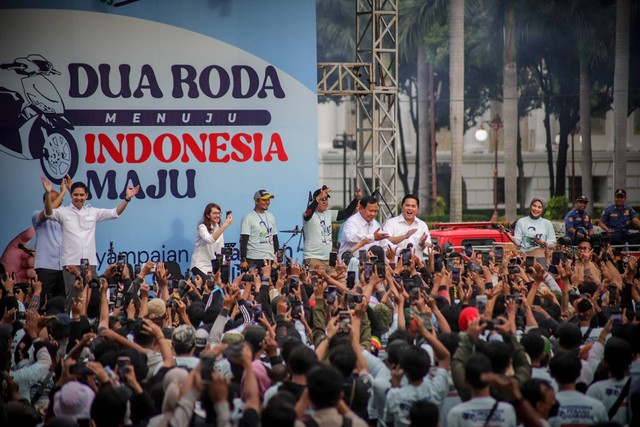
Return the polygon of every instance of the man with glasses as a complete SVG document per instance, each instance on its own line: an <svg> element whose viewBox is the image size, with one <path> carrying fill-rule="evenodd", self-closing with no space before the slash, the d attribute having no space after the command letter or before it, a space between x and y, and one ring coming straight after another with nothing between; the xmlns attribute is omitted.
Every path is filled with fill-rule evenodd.
<svg viewBox="0 0 640 427"><path fill-rule="evenodd" d="M626 191L623 189L616 189L614 203L603 210L599 225L602 229L610 235L610 243L613 245L621 245L628 243L636 245L640 244L640 233L630 233L631 224L640 230L640 220L631 206L625 204L626 198Z"/></svg>
<svg viewBox="0 0 640 427"><path fill-rule="evenodd" d="M565 237L572 240L573 244L578 244L584 240L588 240L593 233L593 227L591 214L586 209L589 201L587 197L583 195L576 197L573 209L568 212L564 219L565 221Z"/></svg>
<svg viewBox="0 0 640 427"><path fill-rule="evenodd" d="M303 251L304 263L308 265L312 269L319 266L329 273L333 268L329 264L330 253L332 248L332 223L336 221L341 221L350 217L355 211L361 196L361 190L357 189L351 202L344 210L329 210L329 192L331 191L326 185L314 192L311 201L303 215L304 250Z"/></svg>

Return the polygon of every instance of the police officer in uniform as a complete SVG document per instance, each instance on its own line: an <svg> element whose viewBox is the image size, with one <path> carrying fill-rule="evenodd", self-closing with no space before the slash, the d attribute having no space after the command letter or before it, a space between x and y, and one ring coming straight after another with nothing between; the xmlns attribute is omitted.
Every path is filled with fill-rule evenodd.
<svg viewBox="0 0 640 427"><path fill-rule="evenodd" d="M612 245L622 245L626 243L633 244L640 244L640 233L630 233L630 228L633 224L636 228L640 229L640 220L631 206L625 204L626 198L626 191L623 189L617 189L615 192L614 204L609 206L604 210L600 219L600 226L604 231L610 235L610 241Z"/></svg>
<svg viewBox="0 0 640 427"><path fill-rule="evenodd" d="M584 240L588 240L593 233L592 215L586 210L589 201L587 197L583 195L576 197L573 209L568 212L564 219L565 221L565 237L571 240L575 246Z"/></svg>

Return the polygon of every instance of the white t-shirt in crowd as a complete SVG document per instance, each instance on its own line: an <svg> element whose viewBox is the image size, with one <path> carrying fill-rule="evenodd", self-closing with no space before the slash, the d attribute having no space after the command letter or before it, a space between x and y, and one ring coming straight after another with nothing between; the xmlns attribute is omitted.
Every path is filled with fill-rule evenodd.
<svg viewBox="0 0 640 427"><path fill-rule="evenodd" d="M384 414L384 419L387 425L392 425L396 427L406 427L410 425L409 412L413 403L419 400L426 399L441 407L444 400L449 390L449 378L446 369L438 368L432 378L428 375L418 387L410 384L399 388L393 388L388 391Z"/></svg>
<svg viewBox="0 0 640 427"><path fill-rule="evenodd" d="M453 382L450 377L449 386L449 390L440 409L439 420L441 427L447 427L447 418L448 414L452 408L458 405L462 402L461 398Z"/></svg>
<svg viewBox="0 0 640 427"><path fill-rule="evenodd" d="M585 340L584 339L583 345L594 343L597 341L602 330L602 328L598 327L596 328L592 328ZM580 328L583 338L589 328L588 326L581 326Z"/></svg>
<svg viewBox="0 0 640 427"><path fill-rule="evenodd" d="M613 407L624 387L629 377L625 377L621 380L619 380L612 378L596 382L589 387L586 394L603 403L607 412ZM628 397L625 397L611 421L624 425L628 424L630 420L630 415L628 409Z"/></svg>
<svg viewBox="0 0 640 427"><path fill-rule="evenodd" d="M479 398L473 398L452 408L447 417L447 427L481 427L485 425L495 427L513 427L517 426L515 410L511 404L504 402L499 402L488 423L486 422L496 401L493 397L483 397Z"/></svg>
<svg viewBox="0 0 640 427"><path fill-rule="evenodd" d="M607 412L602 402L577 391L569 390L565 391L559 391L556 395L556 399L560 404L559 411L557 416L548 420L551 427L592 425L596 423L608 421L608 417Z"/></svg>

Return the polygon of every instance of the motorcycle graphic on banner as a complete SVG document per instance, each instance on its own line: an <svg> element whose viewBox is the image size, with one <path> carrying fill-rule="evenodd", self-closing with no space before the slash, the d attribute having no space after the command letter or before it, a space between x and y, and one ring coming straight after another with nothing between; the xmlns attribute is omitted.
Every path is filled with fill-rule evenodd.
<svg viewBox="0 0 640 427"><path fill-rule="evenodd" d="M11 63L0 63L0 69L14 72L20 76L20 87L5 87L0 84L0 151L20 159L31 160L39 160L43 172L51 182L59 184L66 175L73 177L77 169L79 160L77 144L70 132L74 127L65 116L64 103L57 89L48 76L60 74L47 59L38 54L31 54L22 58L17 58Z"/></svg>

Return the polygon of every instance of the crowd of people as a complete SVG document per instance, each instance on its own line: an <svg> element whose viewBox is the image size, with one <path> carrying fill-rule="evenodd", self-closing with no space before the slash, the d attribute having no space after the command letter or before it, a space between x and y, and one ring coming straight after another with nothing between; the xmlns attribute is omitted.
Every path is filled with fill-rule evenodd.
<svg viewBox="0 0 640 427"><path fill-rule="evenodd" d="M25 267L18 276L5 265L0 302L0 371L2 375L1 426L142 426L295 427L518 426L640 425L640 276L637 259L618 245L635 244L640 221L626 201L626 191L615 191L616 203L605 209L599 224L605 234L594 233L586 197L580 195L565 219L565 237L557 239L551 223L543 217L545 199L533 198L529 213L508 229L500 227L513 243L485 248L441 248L432 243L428 225L417 216L420 200L412 194L402 198L400 215L378 224L378 201L357 191L351 203L342 210L330 210L330 189L324 186L313 193L302 216L305 242L302 263L287 258L279 244L276 217L268 210L274 195L263 189L254 194L255 208L243 217L240 232L241 275L230 277L230 253L225 249L224 232L233 222L233 213L214 203L207 204L197 228L190 270L184 275L161 262L130 267L124 258L100 272L96 271L95 230L98 222L118 218L135 198L139 188L128 188L121 203L112 210L87 206L88 189L85 184L64 179L59 192L43 177L43 209L32 214L36 237L35 270ZM332 239L334 222L343 221L337 243ZM66 192L72 197L70 206L62 205Z"/></svg>

